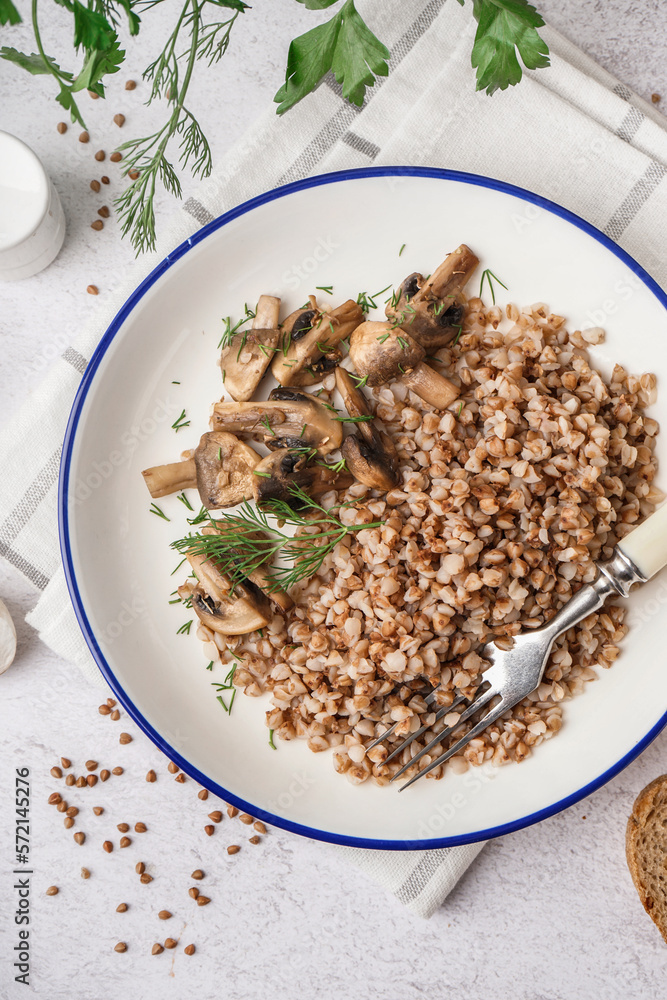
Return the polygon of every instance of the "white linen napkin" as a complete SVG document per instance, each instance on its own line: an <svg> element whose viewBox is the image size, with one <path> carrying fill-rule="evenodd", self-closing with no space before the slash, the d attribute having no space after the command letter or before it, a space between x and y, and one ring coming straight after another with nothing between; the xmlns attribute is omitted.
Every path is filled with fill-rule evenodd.
<svg viewBox="0 0 667 1000"><path fill-rule="evenodd" d="M195 195L184 202L162 234L157 252L138 260L126 282L100 310L97 322L54 365L46 379L0 436L0 554L23 572L43 594L28 620L52 649L98 682L101 678L76 624L60 565L56 520L57 475L61 444L71 403L88 358L119 306L161 258L205 223L250 197L275 186L313 173L372 164L431 165L485 174L518 184L556 201L579 214L624 246L663 286L667 284L667 257L662 252L667 219L667 129L663 117L552 29L543 31L551 50L552 68L527 74L520 86L490 97L475 93L470 51L474 29L470 13L453 0L360 0L360 8L377 34L391 46L391 74L369 91L363 109L344 103L338 84L331 78L280 121L270 109L220 164ZM483 845L443 850L399 853L341 849L348 857L416 913L427 918L439 906Z"/></svg>

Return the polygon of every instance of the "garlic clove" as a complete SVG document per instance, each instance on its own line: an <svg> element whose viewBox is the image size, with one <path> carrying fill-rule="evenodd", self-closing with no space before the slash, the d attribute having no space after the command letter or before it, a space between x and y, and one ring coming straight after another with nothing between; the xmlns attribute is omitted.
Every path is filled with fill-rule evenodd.
<svg viewBox="0 0 667 1000"><path fill-rule="evenodd" d="M17 641L15 628L11 617L7 608L4 603L0 600L0 674L10 667L15 657Z"/></svg>

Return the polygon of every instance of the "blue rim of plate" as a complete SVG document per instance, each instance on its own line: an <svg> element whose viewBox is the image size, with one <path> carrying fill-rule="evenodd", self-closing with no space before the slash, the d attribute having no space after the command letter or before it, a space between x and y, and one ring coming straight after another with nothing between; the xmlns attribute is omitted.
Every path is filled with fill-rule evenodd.
<svg viewBox="0 0 667 1000"><path fill-rule="evenodd" d="M609 250L636 274L667 310L667 295L647 272L628 254L603 233L580 217L549 200L515 185L480 175L440 168L387 166L359 168L317 175L276 188L243 203L208 223L167 255L133 292L115 316L94 352L84 374L73 403L64 440L59 474L58 511L60 545L65 577L77 619L88 646L102 674L125 709L142 731L173 761L187 774L224 800L276 826L305 837L350 847L380 850L413 851L451 847L488 840L531 826L573 805L605 784L633 761L656 737L667 724L667 712L625 756L595 779L564 798L536 812L499 826L462 835L421 840L385 840L348 836L311 828L272 814L234 795L199 771L171 747L151 725L127 696L99 647L83 606L74 570L70 542L67 497L73 450L81 413L96 372L108 348L124 322L141 298L170 267L194 246L231 221L269 202L309 188L350 180L388 176L412 176L460 182L500 191L542 208L586 232Z"/></svg>

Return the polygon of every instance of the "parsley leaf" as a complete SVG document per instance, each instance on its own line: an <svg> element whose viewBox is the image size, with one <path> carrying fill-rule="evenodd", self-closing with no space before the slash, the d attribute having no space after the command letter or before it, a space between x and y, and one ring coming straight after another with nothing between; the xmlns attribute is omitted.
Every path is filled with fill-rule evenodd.
<svg viewBox="0 0 667 1000"><path fill-rule="evenodd" d="M51 73L49 66L38 53L27 54L23 53L12 47L4 46L0 50L0 57L25 69L33 75L47 75Z"/></svg>
<svg viewBox="0 0 667 1000"><path fill-rule="evenodd" d="M373 85L377 76L387 76L389 51L375 36L358 13L353 0L346 0L341 9L328 21L293 40L288 53L286 80L273 100L279 104L277 114L283 114L314 89L329 70L333 70L336 79L342 87L343 96L358 106L362 105L366 87ZM329 0L305 0L307 6L313 9L322 9L330 5Z"/></svg>
<svg viewBox="0 0 667 1000"><path fill-rule="evenodd" d="M21 23L21 17L15 5L9 0L0 0L0 25L8 24L13 25Z"/></svg>
<svg viewBox="0 0 667 1000"><path fill-rule="evenodd" d="M339 0L297 0L297 2L302 3L308 9L314 10L325 9L331 6L335 3L339 2Z"/></svg>
<svg viewBox="0 0 667 1000"><path fill-rule="evenodd" d="M471 60L477 71L477 90L485 90L490 95L499 89L504 91L508 86L518 84L522 78L522 69L517 56L517 50L527 69L543 68L549 65L549 48L536 29L544 25L544 20L529 0L473 0L473 14L478 23Z"/></svg>

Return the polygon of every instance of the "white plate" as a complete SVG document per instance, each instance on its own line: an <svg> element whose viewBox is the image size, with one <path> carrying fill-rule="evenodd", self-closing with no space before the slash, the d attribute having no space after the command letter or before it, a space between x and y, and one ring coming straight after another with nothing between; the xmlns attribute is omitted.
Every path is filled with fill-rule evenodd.
<svg viewBox="0 0 667 1000"><path fill-rule="evenodd" d="M334 302L396 284L413 269L429 273L457 244L465 241L508 286L507 299L520 304L543 300L567 318L568 328L604 325L608 338L593 358L607 372L617 360L634 372L655 371L662 385L667 381L667 299L636 263L588 224L536 196L489 179L428 169L374 168L313 178L266 194L212 222L174 252L132 295L102 340L83 379L66 436L61 474L61 539L68 585L84 635L105 677L136 722L185 771L225 799L270 822L311 837L360 847L418 849L481 840L525 826L568 806L609 779L638 754L667 722L667 673L662 662L664 635L659 616L667 595L667 580L655 580L631 599L633 626L617 663L564 708L563 731L522 763L420 782L399 798L395 787L353 786L334 772L329 754L314 755L299 740L270 749L263 720L267 701L237 695L231 717L222 712L214 691L198 639L175 633L186 617L181 606L167 603L181 576L169 576L178 561L168 544L184 533L186 510L174 496L160 502L172 523L148 514L150 500L140 473L144 467L175 460L180 451L197 443L207 424L210 403L222 393L216 348L223 314L236 314L262 292L282 296L286 312L298 306L317 285L334 285ZM176 434L171 426L183 408L192 425ZM657 420L667 409L667 395L654 407Z"/></svg>

